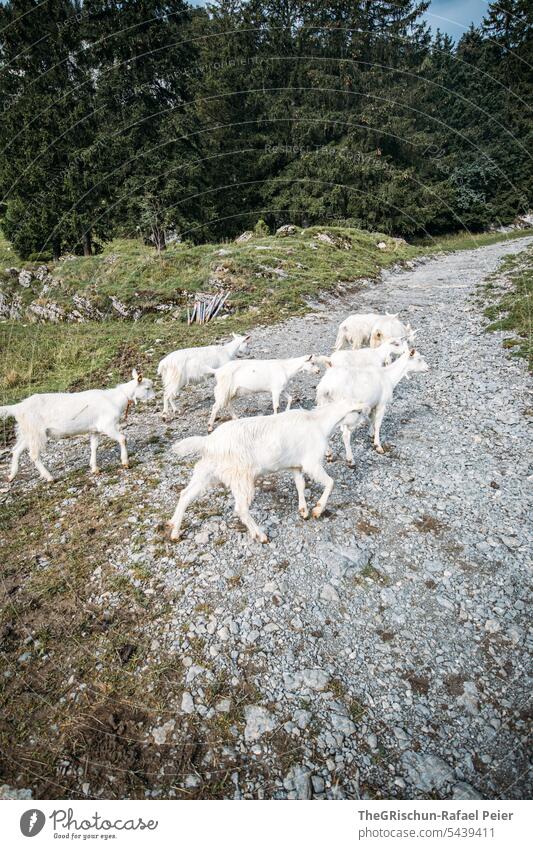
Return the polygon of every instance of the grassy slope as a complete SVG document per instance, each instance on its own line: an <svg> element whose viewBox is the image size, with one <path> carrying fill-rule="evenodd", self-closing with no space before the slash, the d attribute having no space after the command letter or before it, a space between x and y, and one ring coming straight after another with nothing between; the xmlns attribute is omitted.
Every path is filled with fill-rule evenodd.
<svg viewBox="0 0 533 849"><path fill-rule="evenodd" d="M492 303L485 308L485 314L491 321L486 330L506 332L510 331L514 334L505 339L504 346L513 349L514 354L528 359L529 370L533 370L533 250L529 248L518 255L507 257L498 271L484 287L484 293Z"/></svg>
<svg viewBox="0 0 533 849"><path fill-rule="evenodd" d="M134 240L114 240L98 257L66 259L50 268L54 276L63 282L49 293L52 300L71 306L71 296L76 292L85 294L104 310L109 311L109 295L114 295L131 307L176 302L184 319L187 293L215 291L217 278L231 289L232 316L205 326L187 326L186 322L152 314L136 322L119 320L55 325L4 321L0 323L0 403L12 403L31 392L83 388L124 379L132 365L139 365L152 375L158 358L174 348L209 343L233 331L247 330L258 324L272 323L306 310L309 299L341 283L350 283L362 277L376 277L383 267L426 253L470 248L524 235L525 230L507 234L457 235L415 246L400 244L385 236L346 228L325 226L310 228L290 238L256 237L248 243L192 246L173 245L160 257L151 249ZM9 289L10 280L3 270L11 265L21 266L9 244L0 235L0 288ZM316 234L324 230L350 240L352 248L335 247L316 240ZM388 250L378 250L377 241L386 241ZM23 295L28 300L36 295L28 291ZM220 256L220 250L231 252Z"/></svg>

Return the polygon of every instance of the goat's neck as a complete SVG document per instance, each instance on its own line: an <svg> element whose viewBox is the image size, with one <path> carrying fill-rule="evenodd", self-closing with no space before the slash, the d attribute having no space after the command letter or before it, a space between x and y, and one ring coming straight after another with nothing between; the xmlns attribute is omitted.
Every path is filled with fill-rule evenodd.
<svg viewBox="0 0 533 849"><path fill-rule="evenodd" d="M225 348L227 353L231 359L235 357L240 347L242 340L238 339L232 339L230 342L226 343Z"/></svg>
<svg viewBox="0 0 533 849"><path fill-rule="evenodd" d="M297 373L302 367L306 361L306 357L298 357L296 358L289 358L284 360L284 364L286 371L289 375L293 375Z"/></svg>
<svg viewBox="0 0 533 849"><path fill-rule="evenodd" d="M385 368L386 373L394 387L396 386L407 373L409 364L409 353L406 352L392 363Z"/></svg>
<svg viewBox="0 0 533 849"><path fill-rule="evenodd" d="M350 406L344 401L325 405L316 409L316 416L321 424L323 433L326 438L332 433L342 419L347 415L350 410Z"/></svg>
<svg viewBox="0 0 533 849"><path fill-rule="evenodd" d="M126 383L119 385L108 391L113 394L113 396L119 406L122 410L126 409L127 404L132 401L134 397L136 388L138 382L137 379L133 379Z"/></svg>

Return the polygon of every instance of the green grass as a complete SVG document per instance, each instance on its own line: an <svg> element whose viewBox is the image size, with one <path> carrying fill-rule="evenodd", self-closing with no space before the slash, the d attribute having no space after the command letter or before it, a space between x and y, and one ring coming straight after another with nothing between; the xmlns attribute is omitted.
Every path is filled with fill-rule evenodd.
<svg viewBox="0 0 533 849"><path fill-rule="evenodd" d="M530 248L514 256L507 257L498 271L485 286L484 293L492 302L485 310L485 315L491 321L486 330L512 332L514 335L505 339L504 346L512 349L513 354L527 359L529 368L533 371L533 331L532 327L533 301L533 248Z"/></svg>
<svg viewBox="0 0 533 849"><path fill-rule="evenodd" d="M447 251L470 250L480 247L517 239L533 235L533 227L528 229L516 230L504 233L499 232L477 233L468 233L464 231L452 234L430 238L428 237L421 240L417 240L416 245L420 248L426 248L432 253L440 251Z"/></svg>

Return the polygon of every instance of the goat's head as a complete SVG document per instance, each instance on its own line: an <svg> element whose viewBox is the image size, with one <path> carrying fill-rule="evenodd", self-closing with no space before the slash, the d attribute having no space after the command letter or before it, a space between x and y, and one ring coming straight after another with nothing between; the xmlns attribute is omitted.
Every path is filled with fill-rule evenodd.
<svg viewBox="0 0 533 849"><path fill-rule="evenodd" d="M376 329L372 331L370 338L370 347L373 348L380 346L386 339L384 332L380 329Z"/></svg>
<svg viewBox="0 0 533 849"><path fill-rule="evenodd" d="M135 369L132 369L132 379L136 381L136 384L134 388L133 400L135 404L139 401L147 401L155 399L155 394L152 381L143 377L143 375Z"/></svg>
<svg viewBox="0 0 533 849"><path fill-rule="evenodd" d="M407 339L404 337L390 338L384 345L386 345L386 349L390 355L399 356L409 350L409 345Z"/></svg>
<svg viewBox="0 0 533 849"><path fill-rule="evenodd" d="M429 370L429 365L421 354L414 348L410 350L407 362L407 366L406 377L409 378L409 373L426 372Z"/></svg>
<svg viewBox="0 0 533 849"><path fill-rule="evenodd" d="M239 343L237 351L238 354L247 354L249 351L249 342L251 337L250 334L246 335L240 335L233 333L233 340Z"/></svg>
<svg viewBox="0 0 533 849"><path fill-rule="evenodd" d="M316 363L316 359L314 355L309 355L306 359L301 368L300 371L317 375L320 374L320 368Z"/></svg>

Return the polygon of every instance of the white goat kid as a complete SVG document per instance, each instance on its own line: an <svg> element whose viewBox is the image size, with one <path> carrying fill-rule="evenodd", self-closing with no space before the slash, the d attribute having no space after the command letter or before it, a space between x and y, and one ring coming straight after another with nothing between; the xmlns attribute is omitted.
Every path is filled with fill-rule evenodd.
<svg viewBox="0 0 533 849"><path fill-rule="evenodd" d="M125 437L119 426L119 420L130 404L155 398L152 382L133 370L131 381L106 390L91 390L74 393L35 394L14 405L0 407L0 418L14 417L17 423L17 441L13 450L11 468L8 480L12 481L18 472L20 456L27 449L31 459L42 477L50 483L54 478L39 459L49 438L62 438L90 434L90 468L93 473L98 473L96 455L100 433L119 442L123 467L128 467L128 457Z"/></svg>
<svg viewBox="0 0 533 849"><path fill-rule="evenodd" d="M398 356L408 350L408 344L406 340L397 339L393 339L373 348L367 347L354 350L342 350L334 351L329 357L325 356L319 356L315 357L315 362L328 366L354 368L382 367L391 363L393 356Z"/></svg>
<svg viewBox="0 0 533 849"><path fill-rule="evenodd" d="M380 346L383 342L388 341L394 338L402 338L406 340L410 346L414 346L417 331L412 329L410 323L404 324L398 319L397 315L387 314L375 323L372 329L369 340L369 347L374 348Z"/></svg>
<svg viewBox="0 0 533 849"><path fill-rule="evenodd" d="M175 413L176 407L173 402L175 396L186 384L199 382L212 375L212 370L220 367L241 354L247 354L250 335L245 336L234 334L232 340L224 345L216 345L184 349L175 351L169 354L161 360L158 366L157 373L161 376L164 390L163 411L163 418L167 417L169 404Z"/></svg>
<svg viewBox="0 0 533 849"><path fill-rule="evenodd" d="M379 314L372 313L364 314L360 313L349 316L340 324L338 331L334 349L335 351L340 350L346 342L351 348L356 349L360 348L369 343L371 332L376 322L383 317Z"/></svg>
<svg viewBox="0 0 533 849"><path fill-rule="evenodd" d="M251 360L232 361L214 371L216 382L214 393L215 400L208 425L208 432L212 431L217 414L226 407L233 418L238 418L231 403L234 398L250 394L271 393L274 414L278 414L280 398L289 382L297 373L306 372L319 375L320 371L313 361L313 354L299 357L286 359ZM287 400L287 410L291 407L292 397L285 392Z"/></svg>
<svg viewBox="0 0 533 849"><path fill-rule="evenodd" d="M404 352L392 365L380 368L371 368L359 370L339 367L328 369L318 386L316 398L319 406L342 400L363 403L371 413L370 435L372 436L377 453L384 453L380 438L380 429L385 412L393 396L394 389L401 379L413 372L426 372L430 367L417 350ZM352 467L354 463L351 445L351 432L362 423L361 415L348 415L341 427L348 465Z"/></svg>
<svg viewBox="0 0 533 849"><path fill-rule="evenodd" d="M230 489L235 500L235 510L253 539L264 543L268 541L264 530L257 525L249 511L255 492L255 481L259 476L275 472L292 471L298 495L298 506L301 517L307 518L309 513L304 494L305 484L304 473L325 487L311 514L317 519L324 510L334 483L324 469L322 463L329 436L349 413L366 409L363 404L344 401L311 410L290 410L274 416L259 416L224 423L208 437L192 437L175 443L172 450L180 457L198 454L202 456L196 465L190 482L182 491L175 511L170 522L172 540L178 539L184 514L188 506L206 491L221 484Z"/></svg>
<svg viewBox="0 0 533 849"><path fill-rule="evenodd" d="M354 350L367 345L375 347L388 340L405 337L411 345L414 341L414 332L410 325L405 325L397 319L397 314L380 314L371 313L367 314L354 314L348 317L340 324L334 350L339 351L346 343Z"/></svg>

